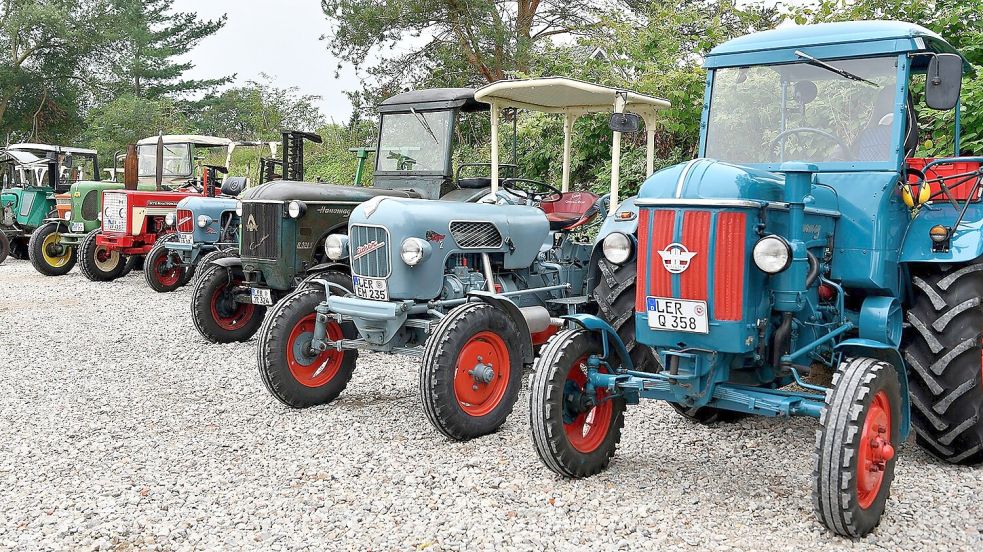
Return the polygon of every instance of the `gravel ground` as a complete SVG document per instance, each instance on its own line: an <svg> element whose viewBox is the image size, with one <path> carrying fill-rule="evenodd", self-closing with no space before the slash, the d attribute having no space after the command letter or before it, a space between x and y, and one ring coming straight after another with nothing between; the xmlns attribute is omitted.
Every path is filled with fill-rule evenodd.
<svg viewBox="0 0 983 552"><path fill-rule="evenodd" d="M190 288L166 295L150 292L140 272L113 283L92 284L75 271L62 278L44 278L25 261L7 260L0 268L0 332L6 343L0 371L0 549L337 549L341 550L620 549L698 550L707 549L930 549L983 549L983 511L978 507L983 471L940 465L910 443L901 448L897 479L882 525L868 538L854 542L829 535L814 519L810 497L814 421L753 419L730 425L703 428L683 421L664 405L648 402L629 410L622 446L608 471L587 481L562 481L539 464L528 438L526 393L500 433L460 445L437 436L419 407L415 361L365 353L347 391L333 405L302 411L289 410L270 398L255 373L254 344L210 345L196 334L188 315Z"/></svg>

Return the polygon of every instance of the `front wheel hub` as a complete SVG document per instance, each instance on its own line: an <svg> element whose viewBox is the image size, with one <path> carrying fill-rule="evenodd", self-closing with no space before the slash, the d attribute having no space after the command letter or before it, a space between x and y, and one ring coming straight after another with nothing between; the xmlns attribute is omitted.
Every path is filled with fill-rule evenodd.
<svg viewBox="0 0 983 552"><path fill-rule="evenodd" d="M495 373L492 364L484 364L482 361L482 357L478 356L478 364L467 373L472 376L476 384L485 384L489 383L494 379Z"/></svg>

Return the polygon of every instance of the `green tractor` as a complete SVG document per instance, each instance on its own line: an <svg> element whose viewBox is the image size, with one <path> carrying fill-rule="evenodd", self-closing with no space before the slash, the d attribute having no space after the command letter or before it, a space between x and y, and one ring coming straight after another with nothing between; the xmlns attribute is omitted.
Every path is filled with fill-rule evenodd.
<svg viewBox="0 0 983 552"><path fill-rule="evenodd" d="M34 258L31 244L33 234L50 218L56 216L56 194L67 191L74 181L84 181L88 178L99 179L97 154L96 150L41 144L15 144L0 150L0 244L0 263L10 254L22 259ZM62 260L63 264L74 263L74 258ZM60 262L54 258L50 261L54 263Z"/></svg>

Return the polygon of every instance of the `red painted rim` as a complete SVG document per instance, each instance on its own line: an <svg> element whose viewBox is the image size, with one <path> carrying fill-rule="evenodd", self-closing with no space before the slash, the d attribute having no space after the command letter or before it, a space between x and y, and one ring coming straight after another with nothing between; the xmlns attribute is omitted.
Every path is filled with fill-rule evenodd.
<svg viewBox="0 0 983 552"><path fill-rule="evenodd" d="M153 269L156 276L161 285L167 287L175 285L179 282L183 272L182 268L178 266L173 266L168 270L163 270L163 266L168 262L168 255L164 254L165 255L158 255L156 258Z"/></svg>
<svg viewBox="0 0 983 552"><path fill-rule="evenodd" d="M332 380L337 374L340 368L344 357L344 353L335 349L330 349L312 357L305 352L310 343L315 329L316 313L311 313L300 320L295 326L288 337L287 346L287 363L292 375L297 382L307 387L315 388L323 386ZM327 324L327 338L333 341L341 339L343 334L338 323L332 321Z"/></svg>
<svg viewBox="0 0 983 552"><path fill-rule="evenodd" d="M584 453L591 453L598 449L605 440L610 429L614 409L612 401L608 400L603 402L587 411L579 414L569 423L564 422L564 430L570 444L578 451ZM583 391L588 377L581 369L581 365L586 365L589 358L585 355L574 362L568 370L566 381L571 382L581 391ZM596 392L596 397L599 402L607 396L607 391L599 389ZM602 365L598 371L605 371Z"/></svg>
<svg viewBox="0 0 983 552"><path fill-rule="evenodd" d="M482 331L471 337L462 348L457 360L454 377L454 391L457 402L464 412L471 416L478 417L487 415L499 405L506 393L510 379L510 354L505 341L496 333L489 331ZM492 379L487 383L478 380L469 372L489 364L493 373Z"/></svg>
<svg viewBox="0 0 983 552"><path fill-rule="evenodd" d="M98 247L95 256L98 262L103 263L109 260L111 256L111 252L108 248L102 247Z"/></svg>
<svg viewBox="0 0 983 552"><path fill-rule="evenodd" d="M872 505L878 495L883 483L884 475L887 465L894 456L895 451L891 443L891 404L886 392L882 390L875 394L864 421L859 448L857 469L858 473L857 482L858 501L861 508L866 509Z"/></svg>
<svg viewBox="0 0 983 552"><path fill-rule="evenodd" d="M254 305L250 303L237 303L227 288L227 284L224 283L217 287L211 297L210 308L213 319L220 328L230 331L236 330L244 326L252 317L254 313ZM232 280L232 287L240 285L242 281Z"/></svg>

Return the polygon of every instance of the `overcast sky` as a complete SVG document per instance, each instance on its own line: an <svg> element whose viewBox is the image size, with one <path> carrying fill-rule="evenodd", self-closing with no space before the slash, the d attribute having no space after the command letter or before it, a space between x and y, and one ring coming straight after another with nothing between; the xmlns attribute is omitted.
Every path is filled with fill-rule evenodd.
<svg viewBox="0 0 983 552"><path fill-rule="evenodd" d="M329 25L317 0L175 0L174 10L197 12L202 19L215 19L226 13L228 17L226 26L214 35L203 40L189 57L196 67L186 75L192 78L209 78L236 73L239 85L257 77L262 73L269 74L278 87L298 86L303 93L322 96L320 107L326 117L339 122L348 119L352 108L342 90L359 88L358 81L351 67L346 67L338 80L334 76L337 60L328 52L325 43L318 38L329 30Z"/></svg>

